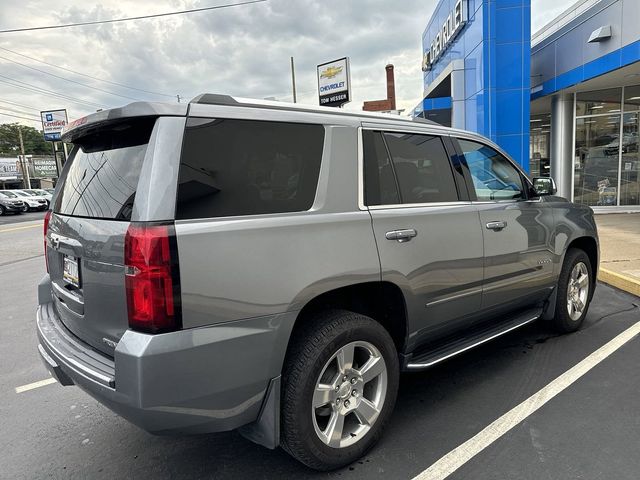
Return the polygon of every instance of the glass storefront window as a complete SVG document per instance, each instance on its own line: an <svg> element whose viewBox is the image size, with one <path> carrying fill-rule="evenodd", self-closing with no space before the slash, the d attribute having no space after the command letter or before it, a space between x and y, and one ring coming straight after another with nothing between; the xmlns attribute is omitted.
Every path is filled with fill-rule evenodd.
<svg viewBox="0 0 640 480"><path fill-rule="evenodd" d="M624 93L625 98L624 103L624 112L635 111L640 110L640 85L637 86L630 86L625 88Z"/></svg>
<svg viewBox="0 0 640 480"><path fill-rule="evenodd" d="M530 177L548 177L550 174L550 158L549 154L550 144L550 114L543 115L535 115L531 117L530 124Z"/></svg>
<svg viewBox="0 0 640 480"><path fill-rule="evenodd" d="M635 107L636 112L624 114L622 142L620 142L622 150L620 197L620 205L640 205L640 172L639 133L639 122L640 112L637 111L638 107Z"/></svg>
<svg viewBox="0 0 640 480"><path fill-rule="evenodd" d="M592 206L615 206L618 202L618 181L619 165L620 123L621 117L619 114L580 118L576 120L574 175L574 198L576 202Z"/></svg>
<svg viewBox="0 0 640 480"><path fill-rule="evenodd" d="M621 106L622 88L611 89L577 93L576 104L576 116L595 115L609 113L621 112Z"/></svg>

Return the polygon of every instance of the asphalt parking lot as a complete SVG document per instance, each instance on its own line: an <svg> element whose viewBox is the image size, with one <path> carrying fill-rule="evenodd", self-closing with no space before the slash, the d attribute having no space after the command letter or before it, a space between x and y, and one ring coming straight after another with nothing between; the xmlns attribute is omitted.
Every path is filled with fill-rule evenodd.
<svg viewBox="0 0 640 480"><path fill-rule="evenodd" d="M538 323L522 329L425 372L403 375L398 400L392 421L381 443L360 462L337 472L319 474L306 469L280 450L270 451L249 442L234 432L194 437L160 437L147 434L113 414L77 388L50 383L23 391L19 388L50 378L37 355L35 329L36 286L43 274L41 212L19 216L0 218L0 284L1 288L0 349L0 478L177 478L354 478L413 478L481 432L486 427L640 321L639 299L600 283L583 329L574 335L557 336ZM637 367L640 356L640 338L630 340L518 424L466 462L448 478L463 479L638 479L640 469L640 402L640 375Z"/></svg>

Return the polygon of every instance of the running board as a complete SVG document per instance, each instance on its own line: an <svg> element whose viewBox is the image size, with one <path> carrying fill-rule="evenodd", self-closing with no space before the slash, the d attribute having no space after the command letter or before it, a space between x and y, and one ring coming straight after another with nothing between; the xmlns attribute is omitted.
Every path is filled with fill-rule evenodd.
<svg viewBox="0 0 640 480"><path fill-rule="evenodd" d="M409 371L413 371L425 369L437 364L508 333L535 321L539 318L542 313L542 309L532 309L526 311L509 321L498 325L493 325L480 331L475 332L472 336L459 339L431 350L416 357L410 359L405 369Z"/></svg>

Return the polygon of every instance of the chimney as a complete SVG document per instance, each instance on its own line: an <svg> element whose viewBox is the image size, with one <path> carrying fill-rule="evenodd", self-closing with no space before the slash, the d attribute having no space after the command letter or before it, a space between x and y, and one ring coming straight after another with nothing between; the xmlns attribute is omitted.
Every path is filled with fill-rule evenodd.
<svg viewBox="0 0 640 480"><path fill-rule="evenodd" d="M389 101L391 111L392 110L396 110L395 83L394 76L394 67L391 63L385 67L386 69L387 96L387 100Z"/></svg>

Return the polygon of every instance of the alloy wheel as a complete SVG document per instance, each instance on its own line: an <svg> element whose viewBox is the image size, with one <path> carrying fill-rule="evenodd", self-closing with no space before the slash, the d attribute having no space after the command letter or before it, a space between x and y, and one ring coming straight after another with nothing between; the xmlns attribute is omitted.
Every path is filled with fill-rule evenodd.
<svg viewBox="0 0 640 480"><path fill-rule="evenodd" d="M376 422L384 404L387 391L387 367L383 356L375 346L365 341L355 341L344 346L335 352L323 368L316 382L312 402L312 413L314 429L321 441L332 448L343 448L354 444L368 433Z"/></svg>
<svg viewBox="0 0 640 480"><path fill-rule="evenodd" d="M567 310L570 318L574 321L580 319L587 305L590 283L588 270L586 265L582 262L578 262L573 268L569 277L567 291Z"/></svg>

